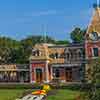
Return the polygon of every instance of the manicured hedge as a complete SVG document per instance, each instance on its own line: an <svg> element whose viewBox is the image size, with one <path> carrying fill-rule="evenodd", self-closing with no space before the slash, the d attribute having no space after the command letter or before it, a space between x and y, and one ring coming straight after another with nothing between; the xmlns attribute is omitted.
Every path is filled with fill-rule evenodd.
<svg viewBox="0 0 100 100"><path fill-rule="evenodd" d="M16 84L8 84L4 83L6 84L0 84L0 89L40 89L42 86L39 84L18 84L20 83Z"/></svg>
<svg viewBox="0 0 100 100"><path fill-rule="evenodd" d="M93 86L90 84L85 84L87 83L83 84L82 83L80 84L62 84L52 85L52 88L61 89L66 89L77 90L81 90L79 91L83 90L82 91L84 90L85 91L91 88ZM97 88L100 88L100 85L97 85Z"/></svg>
<svg viewBox="0 0 100 100"><path fill-rule="evenodd" d="M93 86L90 84L48 84L50 85L52 89L65 89L78 90L86 90L91 88ZM42 89L43 84L35 84L37 83L33 84L18 84L20 83L16 84L18 83L14 84L8 84L4 83L6 84L0 84L0 89ZM100 88L100 85L97 85L97 88Z"/></svg>

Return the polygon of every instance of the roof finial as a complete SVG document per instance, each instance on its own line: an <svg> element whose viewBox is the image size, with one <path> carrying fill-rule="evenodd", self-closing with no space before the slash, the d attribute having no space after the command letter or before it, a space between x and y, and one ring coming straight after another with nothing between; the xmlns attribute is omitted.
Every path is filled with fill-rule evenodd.
<svg viewBox="0 0 100 100"><path fill-rule="evenodd" d="M47 43L47 37L48 39L47 34L47 25L45 25L44 34L44 43Z"/></svg>
<svg viewBox="0 0 100 100"><path fill-rule="evenodd" d="M42 34L43 43L47 43L47 34L45 26L44 26L42 23L41 28L43 35Z"/></svg>
<svg viewBox="0 0 100 100"><path fill-rule="evenodd" d="M44 32L44 43L47 43L47 32Z"/></svg>

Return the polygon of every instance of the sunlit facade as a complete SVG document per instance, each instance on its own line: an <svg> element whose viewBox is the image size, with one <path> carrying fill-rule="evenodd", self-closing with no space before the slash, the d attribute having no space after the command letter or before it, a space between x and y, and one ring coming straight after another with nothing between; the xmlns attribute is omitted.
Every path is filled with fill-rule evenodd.
<svg viewBox="0 0 100 100"><path fill-rule="evenodd" d="M26 65L20 65L10 64L8 65L0 65L0 82L30 82L30 78L29 74L30 72L29 73L30 69L29 71L29 65L24 64Z"/></svg>
<svg viewBox="0 0 100 100"><path fill-rule="evenodd" d="M30 62L31 66L30 64L31 74L31 82L49 82L53 80L54 79L58 79L62 82L79 82L83 80L84 76L84 66L85 68L84 61L85 58L84 53L85 53L84 50L84 45L82 44L70 44L66 46L61 45L45 44L38 44L33 48L32 55L30 58Z"/></svg>
<svg viewBox="0 0 100 100"><path fill-rule="evenodd" d="M30 63L28 64L8 64L0 65L0 83L4 82L8 82L27 83L37 83L37 82L41 83L45 83L52 82L52 80L57 79L61 82L81 82L84 80L91 80L90 72L91 70L91 66L88 62L92 59L92 60L97 58L100 57L100 9L99 7L95 7L91 22L90 23L87 29L87 31L85 35L85 39L84 43L80 44L78 43L74 43L63 45L58 45L43 43L37 44L34 46L32 50L32 54L29 59Z"/></svg>

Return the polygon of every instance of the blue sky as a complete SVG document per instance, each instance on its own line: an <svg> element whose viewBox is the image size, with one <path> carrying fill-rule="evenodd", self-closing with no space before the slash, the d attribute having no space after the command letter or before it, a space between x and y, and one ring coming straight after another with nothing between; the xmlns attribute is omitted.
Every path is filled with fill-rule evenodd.
<svg viewBox="0 0 100 100"><path fill-rule="evenodd" d="M3 36L9 36L17 39L21 39L24 38L29 35L39 35L39 34L43 35L46 31L48 35L54 37L52 38L61 39L70 39L70 35L69 33L77 26L84 28L86 28L90 20L92 14L93 6L92 8L93 3L97 0L0 0L0 35Z"/></svg>

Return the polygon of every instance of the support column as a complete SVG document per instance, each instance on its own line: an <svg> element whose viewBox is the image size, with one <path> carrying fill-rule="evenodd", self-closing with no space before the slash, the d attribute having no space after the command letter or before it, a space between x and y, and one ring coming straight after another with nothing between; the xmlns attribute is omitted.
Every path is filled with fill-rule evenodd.
<svg viewBox="0 0 100 100"><path fill-rule="evenodd" d="M50 69L51 75L51 81L53 78L53 69L51 65Z"/></svg>
<svg viewBox="0 0 100 100"><path fill-rule="evenodd" d="M46 83L49 83L49 72L48 65L49 61L46 61L46 68L45 66L46 70Z"/></svg>
<svg viewBox="0 0 100 100"><path fill-rule="evenodd" d="M30 83L32 83L32 67L31 69L32 65L30 63Z"/></svg>
<svg viewBox="0 0 100 100"><path fill-rule="evenodd" d="M33 74L34 70L32 70L32 64L30 64L30 83L35 83L35 79L33 82ZM34 74L35 76L35 73Z"/></svg>

